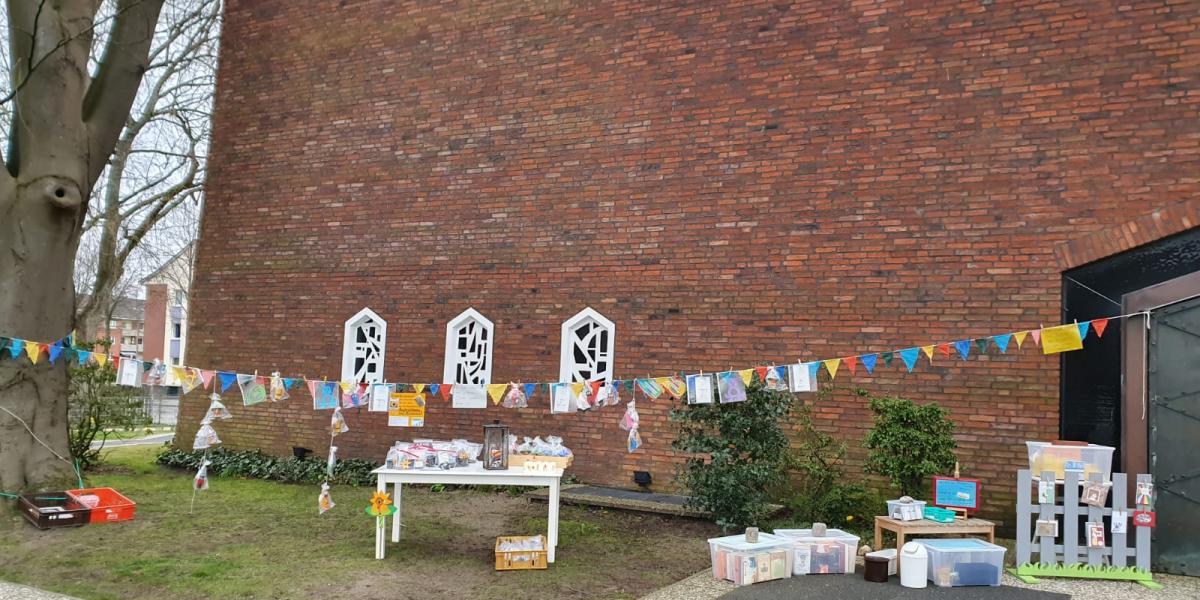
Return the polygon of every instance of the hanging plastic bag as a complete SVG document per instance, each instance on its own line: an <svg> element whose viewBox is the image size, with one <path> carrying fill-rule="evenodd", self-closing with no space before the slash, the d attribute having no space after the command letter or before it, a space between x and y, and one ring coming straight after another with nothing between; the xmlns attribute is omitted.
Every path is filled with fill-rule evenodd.
<svg viewBox="0 0 1200 600"><path fill-rule="evenodd" d="M563 443L562 438L555 436L548 436L546 440L546 449L545 451L547 456L560 457L570 456L571 452Z"/></svg>
<svg viewBox="0 0 1200 600"><path fill-rule="evenodd" d="M194 489L198 491L208 490L208 483L207 467L212 463L206 459L201 461L201 465L194 479Z"/></svg>
<svg viewBox="0 0 1200 600"><path fill-rule="evenodd" d="M640 447L642 442L638 428L634 428L629 431L627 443L628 452L632 453Z"/></svg>
<svg viewBox="0 0 1200 600"><path fill-rule="evenodd" d="M626 410L620 422L620 426L622 430L629 431L638 428L640 419L636 409L635 402L631 400L627 405Z"/></svg>
<svg viewBox="0 0 1200 600"><path fill-rule="evenodd" d="M578 411L589 411L592 407L592 393L590 383L585 382L576 395L576 407Z"/></svg>
<svg viewBox="0 0 1200 600"><path fill-rule="evenodd" d="M341 407L335 407L331 419L331 435L334 436L349 431L348 427L341 412Z"/></svg>
<svg viewBox="0 0 1200 600"><path fill-rule="evenodd" d="M510 383L510 387L503 399L502 406L506 408L527 408L527 398L521 386L514 383Z"/></svg>
<svg viewBox="0 0 1200 600"><path fill-rule="evenodd" d="M334 470L336 462L337 447L331 445L327 461L327 466L326 470L327 476L332 477Z"/></svg>
<svg viewBox="0 0 1200 600"><path fill-rule="evenodd" d="M290 396L279 371L272 373L270 380L269 391L269 399L273 402L277 402L287 400Z"/></svg>
<svg viewBox="0 0 1200 600"><path fill-rule="evenodd" d="M227 420L233 417L226 407L221 401L221 396L215 392L210 395L211 402L205 417L205 422L210 422L214 420Z"/></svg>
<svg viewBox="0 0 1200 600"><path fill-rule="evenodd" d="M204 450L221 443L216 431L208 424L204 422L197 431L194 439L193 450Z"/></svg>
<svg viewBox="0 0 1200 600"><path fill-rule="evenodd" d="M321 491L318 498L318 504L319 514L323 514L334 507L335 503L332 501L328 483L326 482L321 484Z"/></svg>

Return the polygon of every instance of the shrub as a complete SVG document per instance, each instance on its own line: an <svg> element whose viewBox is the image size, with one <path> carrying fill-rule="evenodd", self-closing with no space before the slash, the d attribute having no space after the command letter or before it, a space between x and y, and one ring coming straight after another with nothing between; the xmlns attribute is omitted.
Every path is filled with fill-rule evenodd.
<svg viewBox="0 0 1200 600"><path fill-rule="evenodd" d="M209 473L213 475L243 477L293 483L316 484L325 480L326 460L314 458L297 459L293 457L282 458L269 455L257 450L238 451L219 448L209 451ZM329 478L330 483L360 486L375 486L376 478L370 472L380 464L366 459L340 459L336 464L333 476ZM167 448L157 456L157 462L161 465L195 471L198 467L204 455L203 451L187 452L174 448Z"/></svg>
<svg viewBox="0 0 1200 600"><path fill-rule="evenodd" d="M859 396L870 397L870 407L874 415L874 425L865 438L864 445L869 451L865 465L865 472L886 476L902 495L919 497L926 488L926 478L931 475L950 472L954 468L956 443L952 435L955 426L947 417L947 412L935 403L917 405L910 400L896 397L873 397L863 390L858 390Z"/></svg>
<svg viewBox="0 0 1200 600"><path fill-rule="evenodd" d="M116 429L131 431L150 424L150 420L144 411L139 389L116 385L116 368L111 361L102 366L93 363L71 367L68 401L68 439L70 452L79 462L80 468L85 469L96 462L111 430ZM93 447L95 441L100 443Z"/></svg>
<svg viewBox="0 0 1200 600"><path fill-rule="evenodd" d="M696 455L686 460L678 477L690 491L689 506L712 512L717 523L725 530L756 524L768 513L769 494L785 482L790 454L783 426L794 402L793 394L768 390L756 380L747 388L747 400L741 403L685 405L671 411L671 420L680 424L679 435L672 445L677 450Z"/></svg>

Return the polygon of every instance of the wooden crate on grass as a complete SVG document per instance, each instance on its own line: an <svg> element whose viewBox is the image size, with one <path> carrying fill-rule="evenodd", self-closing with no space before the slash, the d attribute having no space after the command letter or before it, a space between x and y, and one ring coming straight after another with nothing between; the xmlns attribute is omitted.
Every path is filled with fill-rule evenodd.
<svg viewBox="0 0 1200 600"><path fill-rule="evenodd" d="M497 538L495 570L515 570L548 569L548 552L544 536L537 536L502 536ZM501 546L506 542L518 543L524 541L537 539L540 543L541 550L519 550L501 551Z"/></svg>

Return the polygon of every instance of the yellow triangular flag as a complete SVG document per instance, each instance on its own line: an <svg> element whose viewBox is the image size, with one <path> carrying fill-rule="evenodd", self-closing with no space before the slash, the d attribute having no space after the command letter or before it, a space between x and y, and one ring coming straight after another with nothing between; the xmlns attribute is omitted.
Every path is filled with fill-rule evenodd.
<svg viewBox="0 0 1200 600"><path fill-rule="evenodd" d="M26 341L24 345L28 358L33 364L37 364L40 358L41 351L40 350L40 345L36 342Z"/></svg>
<svg viewBox="0 0 1200 600"><path fill-rule="evenodd" d="M107 354L101 353L93 353L93 356L97 364L102 367L106 365L108 358Z"/></svg>
<svg viewBox="0 0 1200 600"><path fill-rule="evenodd" d="M1017 343L1019 350L1022 346L1023 342L1028 335L1028 331L1020 331L1013 334L1014 338Z"/></svg>
<svg viewBox="0 0 1200 600"><path fill-rule="evenodd" d="M190 381L190 374L186 368L178 366L170 366L171 369L177 381L185 385Z"/></svg>
<svg viewBox="0 0 1200 600"><path fill-rule="evenodd" d="M825 360L824 359L823 363L830 375L831 379L836 378L836 373L841 362L840 358L833 359Z"/></svg>
<svg viewBox="0 0 1200 600"><path fill-rule="evenodd" d="M754 374L754 370L751 368L738 371L740 377L746 385L750 385L753 379Z"/></svg>
<svg viewBox="0 0 1200 600"><path fill-rule="evenodd" d="M931 345L926 346L921 347L922 352L926 355L932 365L934 354L934 350L935 346Z"/></svg>
<svg viewBox="0 0 1200 600"><path fill-rule="evenodd" d="M419 395L425 389L426 385L427 384L412 384L413 386L414 392L418 393Z"/></svg>
<svg viewBox="0 0 1200 600"><path fill-rule="evenodd" d="M579 397L585 387L585 383L581 382L570 383L570 387L575 397Z"/></svg>
<svg viewBox="0 0 1200 600"><path fill-rule="evenodd" d="M349 393L352 387L352 384L348 382L339 382L339 386L343 393Z"/></svg>
<svg viewBox="0 0 1200 600"><path fill-rule="evenodd" d="M1060 326L1041 329L1041 336L1042 349L1044 354L1051 354L1082 349L1083 345L1081 335L1077 324L1070 324Z"/></svg>
<svg viewBox="0 0 1200 600"><path fill-rule="evenodd" d="M507 387L507 384L488 384L486 387L488 395L490 396L494 404L499 404Z"/></svg>

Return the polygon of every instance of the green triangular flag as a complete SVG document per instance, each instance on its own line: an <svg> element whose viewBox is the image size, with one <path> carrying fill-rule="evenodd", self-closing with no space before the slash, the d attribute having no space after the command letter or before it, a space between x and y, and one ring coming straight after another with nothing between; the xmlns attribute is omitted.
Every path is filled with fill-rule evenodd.
<svg viewBox="0 0 1200 600"><path fill-rule="evenodd" d="M880 355L884 362L886 367L887 365L889 368L893 360L894 356L893 352L884 352L880 354Z"/></svg>

